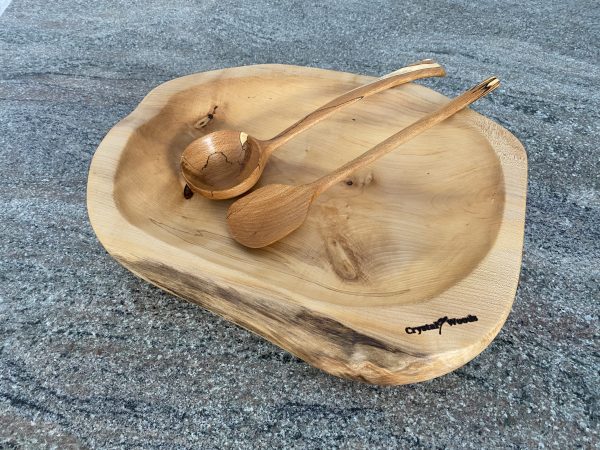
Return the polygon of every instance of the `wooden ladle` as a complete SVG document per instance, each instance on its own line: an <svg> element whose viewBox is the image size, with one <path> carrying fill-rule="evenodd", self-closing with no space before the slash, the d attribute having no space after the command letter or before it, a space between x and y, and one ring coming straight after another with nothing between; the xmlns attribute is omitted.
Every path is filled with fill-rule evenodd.
<svg viewBox="0 0 600 450"><path fill-rule="evenodd" d="M181 158L181 170L186 183L186 197L190 196L189 189L211 199L228 199L246 192L258 181L272 152L301 132L306 130L335 112L364 98L387 89L422 78L445 75L445 70L433 60L423 60L398 70L365 85L352 90L331 101L297 122L270 140L259 140L243 132L230 130L217 131L195 140L184 151Z"/></svg>
<svg viewBox="0 0 600 450"><path fill-rule="evenodd" d="M247 247L260 248L271 244L281 239L302 225L312 204L318 196L338 182L342 181L355 171L370 164L412 138L444 120L498 87L500 82L496 77L490 77L451 101L438 110L423 117L336 170L311 183L297 186L274 184L265 186L236 201L228 208L227 221L230 232L234 239Z"/></svg>

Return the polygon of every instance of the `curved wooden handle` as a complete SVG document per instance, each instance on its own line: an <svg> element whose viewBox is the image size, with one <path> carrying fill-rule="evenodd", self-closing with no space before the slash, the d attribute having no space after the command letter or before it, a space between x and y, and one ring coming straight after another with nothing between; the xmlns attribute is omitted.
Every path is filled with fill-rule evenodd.
<svg viewBox="0 0 600 450"><path fill-rule="evenodd" d="M432 59L427 59L412 64L377 79L372 82L349 91L324 105L295 123L279 134L266 142L263 151L269 154L295 136L311 127L340 109L344 107L348 106L369 96L399 85L423 78L435 76L445 76L445 69Z"/></svg>
<svg viewBox="0 0 600 450"><path fill-rule="evenodd" d="M343 180L359 168L365 167L409 140L444 120L495 89L499 86L500 82L497 77L490 77L454 99L438 110L425 116L377 145L333 172L310 184L315 188L315 198L330 187Z"/></svg>

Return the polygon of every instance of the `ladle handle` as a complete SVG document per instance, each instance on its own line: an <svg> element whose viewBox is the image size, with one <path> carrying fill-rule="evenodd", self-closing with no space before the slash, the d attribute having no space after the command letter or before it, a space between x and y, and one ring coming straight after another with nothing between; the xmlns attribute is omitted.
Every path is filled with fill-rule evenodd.
<svg viewBox="0 0 600 450"><path fill-rule="evenodd" d="M379 158L392 151L402 144L444 120L495 89L499 86L500 82L497 77L490 77L454 99L438 110L423 117L377 145L333 172L311 183L315 188L315 197L319 195L333 185L343 180L358 169L367 166Z"/></svg>
<svg viewBox="0 0 600 450"><path fill-rule="evenodd" d="M342 108L348 106L369 96L402 84L423 78L435 76L445 76L445 69L432 59L427 59L409 65L375 80L367 84L354 89L329 102L303 118L267 142L263 150L269 154L298 134L306 130L332 114Z"/></svg>

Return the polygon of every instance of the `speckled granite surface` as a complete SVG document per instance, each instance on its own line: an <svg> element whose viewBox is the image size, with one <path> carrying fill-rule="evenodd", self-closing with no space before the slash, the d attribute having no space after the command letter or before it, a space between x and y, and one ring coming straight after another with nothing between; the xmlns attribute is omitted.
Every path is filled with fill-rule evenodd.
<svg viewBox="0 0 600 450"><path fill-rule="evenodd" d="M600 15L597 1L468 2L464 1L296 1L292 2L170 1L99 2L14 0L0 19L0 401L0 448L134 447L165 448L258 447L345 448L598 448L599 391L598 304L600 293L600 117ZM169 79L194 72L239 65L274 62L313 66L377 75L424 57L435 57L448 68L448 78L424 83L452 96L491 73L500 76L505 86L474 107L511 130L524 143L529 155L530 179L522 276L513 311L500 335L481 356L452 374L418 385L382 388L336 379L312 368L261 339L136 278L105 254L87 222L85 199L87 169L94 150L109 128L131 111L151 88Z"/></svg>

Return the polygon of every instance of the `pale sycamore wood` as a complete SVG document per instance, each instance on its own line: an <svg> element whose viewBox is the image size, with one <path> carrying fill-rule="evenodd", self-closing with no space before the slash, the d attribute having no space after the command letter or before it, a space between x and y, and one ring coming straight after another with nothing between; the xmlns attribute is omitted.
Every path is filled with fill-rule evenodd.
<svg viewBox="0 0 600 450"><path fill-rule="evenodd" d="M444 69L434 60L423 60L407 66L347 92L328 102L284 130L271 139L265 140L257 139L242 131L226 130L219 130L197 139L188 145L182 154L181 161L182 174L187 183L187 188L210 199L229 199L244 193L254 186L263 172L272 153L291 139L340 110L368 97L394 87L422 78L445 75Z"/></svg>
<svg viewBox="0 0 600 450"><path fill-rule="evenodd" d="M195 139L220 129L240 129L258 137L273 135L333 97L369 81L369 77L312 68L277 65L259 65L206 72L172 80L154 89L130 115L117 124L102 141L91 163L88 186L88 210L92 226L104 246L120 263L141 277L174 294L198 304L262 336L318 368L335 375L381 384L401 384L426 380L456 369L480 353L496 336L510 311L517 285L522 252L527 170L526 153L518 140L501 126L467 108L403 145L402 151L392 152L329 189L316 200L304 225L281 241L262 249L248 249L238 244L226 232L226 212L232 200L213 201L197 195L186 201L179 163L182 151ZM352 105L285 144L272 158L258 184L307 184L346 163L407 125L448 103L448 98L420 85L407 84ZM414 331L443 317L466 318L463 324L445 322L441 330Z"/></svg>
<svg viewBox="0 0 600 450"><path fill-rule="evenodd" d="M346 164L313 182L297 186L277 184L267 185L236 201L228 208L227 221L231 235L240 243L251 248L261 248L272 244L294 231L304 223L313 202L324 192L360 169L364 169L378 159L395 150L401 145L451 116L498 87L500 81L495 77L491 77L475 86L439 109L421 118Z"/></svg>

